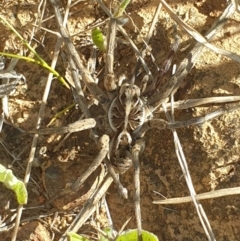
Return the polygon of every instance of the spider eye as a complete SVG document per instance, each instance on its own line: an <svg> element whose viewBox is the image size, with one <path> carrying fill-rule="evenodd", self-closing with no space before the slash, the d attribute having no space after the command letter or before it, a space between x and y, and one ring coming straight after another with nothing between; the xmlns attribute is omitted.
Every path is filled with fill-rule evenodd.
<svg viewBox="0 0 240 241"><path fill-rule="evenodd" d="M126 92L125 93L124 91L120 97L122 103L125 103L127 98Z"/></svg>
<svg viewBox="0 0 240 241"><path fill-rule="evenodd" d="M133 97L132 97L134 104L138 101L138 97L135 93Z"/></svg>

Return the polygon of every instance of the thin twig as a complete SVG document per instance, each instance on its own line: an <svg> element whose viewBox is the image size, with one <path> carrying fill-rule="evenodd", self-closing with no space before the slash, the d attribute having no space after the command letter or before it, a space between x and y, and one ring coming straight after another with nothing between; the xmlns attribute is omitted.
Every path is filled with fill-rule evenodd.
<svg viewBox="0 0 240 241"><path fill-rule="evenodd" d="M216 241L216 239L213 232L210 224L204 210L202 206L195 197L196 193L192 182L191 176L189 172L187 162L179 139L177 133L175 129L172 129L175 147L175 151L181 168L187 184L192 200L197 212L200 221L209 241ZM169 122L173 122L175 121L174 116L174 108L172 108L172 113L171 118L167 111L163 103L163 108L165 109L165 113L167 118ZM173 94L171 97L171 102L173 103L174 102L173 98Z"/></svg>
<svg viewBox="0 0 240 241"><path fill-rule="evenodd" d="M196 199L199 200L203 200L216 198L233 195L239 195L240 193L240 187L236 187L234 188L227 188L218 190L214 190L212 191L199 194L196 194ZM153 201L153 204L179 204L183 203L192 202L192 200L191 196L186 196L188 197L182 197L172 198L161 200L159 200Z"/></svg>
<svg viewBox="0 0 240 241"><path fill-rule="evenodd" d="M117 27L120 31L124 37L130 44L132 47L132 48L138 57L141 62L146 73L150 78L153 82L154 79L151 72L146 63L144 59L141 55L141 53L135 44L132 40L131 37L129 37L127 33L122 26L118 25L117 26ZM111 18L113 17L109 10L107 8L101 0L97 0L97 1L102 9L103 9L106 14Z"/></svg>
<svg viewBox="0 0 240 241"><path fill-rule="evenodd" d="M52 73L49 73L42 100L40 108L38 115L38 119L36 125L36 129L39 129L44 115L44 112L48 97L51 86L53 75ZM32 141L31 149L29 155L27 166L25 174L24 181L25 185L27 185L29 181L30 176L33 162L36 150L37 143L39 134L35 134ZM15 223L14 230L12 234L11 241L15 241L16 240L20 222L21 217L23 209L23 205L19 205L17 212L17 215ZM55 46L51 67L54 69L56 65L61 45L62 41L59 37ZM67 23L63 23L63 27L65 24Z"/></svg>
<svg viewBox="0 0 240 241"><path fill-rule="evenodd" d="M55 14L56 19L58 24L59 30L62 36L64 42L68 50L68 51L76 65L86 85L89 90L101 103L105 103L107 101L107 97L103 91L101 89L95 82L89 72L84 66L82 61L79 56L78 52L76 51L75 47L72 42L68 31L63 25L63 22L60 9L59 8L59 1L57 0L49 0L49 1L53 7Z"/></svg>
<svg viewBox="0 0 240 241"><path fill-rule="evenodd" d="M71 231L73 232L77 232L79 229L94 212L95 212L96 206L95 206L101 199L105 194L111 184L113 180L111 176L107 174L105 182L102 185L86 203L69 227L63 235L59 240L60 241L67 241L67 232Z"/></svg>

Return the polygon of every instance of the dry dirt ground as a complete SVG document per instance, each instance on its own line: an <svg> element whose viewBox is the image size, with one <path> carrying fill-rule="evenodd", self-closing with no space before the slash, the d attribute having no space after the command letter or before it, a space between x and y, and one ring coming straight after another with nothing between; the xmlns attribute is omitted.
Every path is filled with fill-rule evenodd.
<svg viewBox="0 0 240 241"><path fill-rule="evenodd" d="M89 138L89 132L85 131L72 135L59 150L53 152L64 135L40 136L30 182L28 186L29 200L23 213L22 220L17 240L58 240L81 207L75 207L74 211L69 211L63 200L56 200L52 205L44 206L48 198L68 183L72 183L85 169L98 153L97 145ZM141 203L143 228L156 234L161 241L179 240L207 240L195 210L193 204L155 205L151 201L162 198L155 191L168 198L173 197L189 196L188 190L176 157L171 130L151 130L145 136L146 146L141 158ZM198 126L182 128L178 132L193 181L197 193L238 186L240 182L240 153L238 140L240 132L239 111L235 111ZM39 66L21 60L14 69L25 76L27 86L20 87L15 94L9 97L9 105L11 121L15 126L3 124L3 142L12 154L20 157L14 163L12 158L2 147L0 163L12 169L16 175L23 180L32 139L30 134L20 132L16 126L26 131L33 130L35 127L48 72ZM240 95L240 65L205 48L186 80L188 84L178 91L175 100L216 96ZM50 64L57 34L36 27L33 38L31 36L35 21L39 15L37 0L3 0L0 4L0 14L15 27L28 42L31 38L31 46ZM217 240L240 240L240 196L234 195L201 202L205 210ZM71 15L68 19L68 27L73 39L74 44L87 62L92 49L92 43L89 30L96 22L106 20L106 15L94 1L82 0L71 8ZM171 7L190 25L203 35L229 3L223 0L216 1L212 0L168 0ZM121 176L122 181L129 191L129 198L125 201L118 193L114 183L107 193L106 197L115 230L119 230L128 218L133 217L125 229L136 228L133 199L133 171L131 170ZM138 46L142 47L142 38L145 37L151 23L158 0L133 0L126 10L131 19L124 27ZM171 46L173 21L163 8L149 44L155 63L147 55L146 60L153 73L157 71L155 65L161 66ZM57 113L73 103L72 93L54 79L52 84L42 125L44 128ZM240 55L240 31L239 27L240 15L235 13L217 35L213 42L217 46ZM17 203L13 193L1 185L0 201L1 227L0 240L10 240L12 231L11 220L16 211ZM117 76L123 73L130 77L136 62L135 54L129 46L119 43L115 51L115 72ZM15 35L2 24L0 24L0 51L29 55ZM195 43L182 29L177 29L181 40L180 47L172 62L178 65ZM186 120L194 116L200 116L215 110L219 105L208 105L208 106L179 111L175 114L178 120ZM81 116L81 111L75 107L57 119L53 126L63 126L76 120ZM53 31L58 31L53 15L53 11L48 3L40 26ZM61 75L65 76L67 64L62 51L56 68ZM104 65L102 53L97 51L97 72L100 84L103 78L101 70ZM91 112L97 115L105 115L100 107L92 106ZM106 223L100 212L95 218L102 228ZM87 224L78 233L89 233L94 232ZM109 0L105 2L108 7L115 3ZM81 192L70 200L79 199Z"/></svg>

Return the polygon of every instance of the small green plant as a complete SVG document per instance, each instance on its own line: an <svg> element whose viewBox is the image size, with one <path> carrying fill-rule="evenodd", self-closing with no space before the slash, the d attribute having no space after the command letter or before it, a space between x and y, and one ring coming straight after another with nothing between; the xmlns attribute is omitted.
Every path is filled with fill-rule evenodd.
<svg viewBox="0 0 240 241"><path fill-rule="evenodd" d="M100 28L97 27L92 29L92 33L91 34L93 42L96 46L98 48L102 51L105 52L107 48L106 43L106 38L100 29ZM123 24L126 22L125 18L122 18L122 15L128 5L131 1L132 0L123 0L117 8L114 14L113 15L114 18L119 19L119 22Z"/></svg>
<svg viewBox="0 0 240 241"><path fill-rule="evenodd" d="M28 195L27 190L25 184L16 177L14 175L12 172L13 171L4 167L4 166L0 164L0 181L9 189L15 192L15 195L16 193L18 203L22 205L27 203Z"/></svg>
<svg viewBox="0 0 240 241"><path fill-rule="evenodd" d="M73 232L69 232L67 233L68 237L68 241L89 241L89 239L81 235L79 235Z"/></svg>
<svg viewBox="0 0 240 241"><path fill-rule="evenodd" d="M111 240L120 241L137 241L138 239L138 233L137 229L132 229L124 231L115 238L111 237L113 236L113 232L110 228L106 228L104 231L106 235L105 236L101 235L99 241L113 241ZM79 235L73 232L70 232L66 235L68 235L68 241L91 241L91 240L81 235ZM142 231L142 241L158 241L158 240L157 236L150 232L143 230Z"/></svg>
<svg viewBox="0 0 240 241"><path fill-rule="evenodd" d="M98 48L102 51L104 51L102 52L106 51L106 46L105 39L106 39L101 30L97 27L95 28L93 28L92 31L91 35L92 37L93 42L96 46Z"/></svg>
<svg viewBox="0 0 240 241"><path fill-rule="evenodd" d="M0 55L7 57L20 59L23 60L37 64L48 70L49 72L53 73L53 75L57 77L62 84L69 89L70 88L69 86L62 76L44 61L41 57L28 43L17 31L14 27L10 24L1 16L0 17L0 21L4 23L21 41L30 51L34 54L35 58L32 58L14 54L2 52L0 52Z"/></svg>
<svg viewBox="0 0 240 241"><path fill-rule="evenodd" d="M138 233L137 229L129 229L131 230L127 230L121 233L116 239L116 241L137 241L138 239ZM142 241L158 241L158 240L157 236L150 232L143 230L142 231Z"/></svg>

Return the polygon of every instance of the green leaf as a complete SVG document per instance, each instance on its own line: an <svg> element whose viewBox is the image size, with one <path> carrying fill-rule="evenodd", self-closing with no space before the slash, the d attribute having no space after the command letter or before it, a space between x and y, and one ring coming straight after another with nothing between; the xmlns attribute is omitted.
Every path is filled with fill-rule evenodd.
<svg viewBox="0 0 240 241"><path fill-rule="evenodd" d="M81 235L79 235L73 232L69 232L67 233L68 239L68 241L91 241L85 237Z"/></svg>
<svg viewBox="0 0 240 241"><path fill-rule="evenodd" d="M131 1L132 0L123 0L120 4L115 13L114 12L114 17L116 17L116 18L121 16L125 10L127 6Z"/></svg>
<svg viewBox="0 0 240 241"><path fill-rule="evenodd" d="M131 230L127 230L123 232L117 237L116 241L135 241L139 240L137 238L138 234L137 229L132 229L134 230L129 229ZM142 241L158 241L158 240L157 236L150 232L143 230L142 233Z"/></svg>
<svg viewBox="0 0 240 241"><path fill-rule="evenodd" d="M22 205L26 204L28 199L28 194L25 184L21 181L19 181L14 190L14 191L16 194L18 203Z"/></svg>
<svg viewBox="0 0 240 241"><path fill-rule="evenodd" d="M111 228L109 227L105 227L103 231L104 231L107 237L106 237L102 235L100 235L100 240L98 241L105 241L114 240L114 239L116 236L117 232Z"/></svg>
<svg viewBox="0 0 240 241"><path fill-rule="evenodd" d="M25 184L16 177L14 175L12 172L12 170L6 168L2 165L0 163L0 182L4 183L5 186L9 189L15 192L15 195L16 193L18 203L22 205L27 203L28 197L27 189L26 188Z"/></svg>
<svg viewBox="0 0 240 241"><path fill-rule="evenodd" d="M69 89L70 89L69 85L67 83L61 75L50 66L46 63L37 59L35 59L28 57L23 56L9 53L1 52L0 51L0 56L11 57L9 58L14 58L26 61L27 62L33 63L41 66L46 69L50 72L53 73L54 76L57 77L62 84Z"/></svg>
<svg viewBox="0 0 240 241"><path fill-rule="evenodd" d="M105 41L105 37L100 29L96 27L97 28L93 28L92 31L92 39L94 44L102 51L106 51Z"/></svg>

